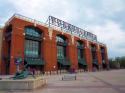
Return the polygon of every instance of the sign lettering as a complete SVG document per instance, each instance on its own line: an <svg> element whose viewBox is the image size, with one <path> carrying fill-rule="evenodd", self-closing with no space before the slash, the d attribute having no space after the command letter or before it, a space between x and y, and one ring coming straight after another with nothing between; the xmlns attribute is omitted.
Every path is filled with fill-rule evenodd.
<svg viewBox="0 0 125 93"><path fill-rule="evenodd" d="M50 25L55 26L56 26L60 28L66 32L70 33L71 34L79 37L84 39L85 38L93 41L97 41L97 36L91 33L80 28L66 22L52 16L49 16L49 26L52 26Z"/></svg>

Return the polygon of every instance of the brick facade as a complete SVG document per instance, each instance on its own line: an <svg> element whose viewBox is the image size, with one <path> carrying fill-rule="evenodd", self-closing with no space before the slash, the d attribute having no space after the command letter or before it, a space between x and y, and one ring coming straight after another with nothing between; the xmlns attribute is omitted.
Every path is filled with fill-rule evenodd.
<svg viewBox="0 0 125 93"><path fill-rule="evenodd" d="M59 31L53 28L51 28L45 25L41 25L34 22L29 22L26 20L21 19L19 18L13 17L5 26L3 30L3 34L2 51L2 57L5 57L7 56L8 46L7 42L5 38L6 33L6 29L11 25L12 26L11 41L11 45L10 43L11 48L10 59L9 67L8 72L9 70L8 74L14 74L16 70L16 66L14 62L14 58L19 56L23 58L24 60L24 49L25 33L24 28L27 26L31 26L37 28L39 28L43 34L41 47L42 55L43 60L44 58L45 63L44 67L44 71L54 71L58 70L57 61L57 51L56 36L59 34L65 36L68 40L68 45L66 51L67 56L68 56L71 61L72 62L71 67L73 67L76 69L78 69L77 44L76 45L77 40L79 40L83 42L85 46L84 49L86 51L84 51L86 62L88 67L88 71L92 71L93 67L92 62L92 56L90 48L91 44L95 45L96 47L96 53L98 61L98 63L101 67L102 63L100 49L100 47L103 47L105 51L105 59L107 66L108 64L107 47L103 44L98 43L90 41L85 39L81 39L78 37L70 35L70 34ZM6 74L7 73L6 71L7 67L4 58L3 58L2 63L0 60L0 70L2 74ZM22 69L24 64L22 63L20 67L20 69Z"/></svg>

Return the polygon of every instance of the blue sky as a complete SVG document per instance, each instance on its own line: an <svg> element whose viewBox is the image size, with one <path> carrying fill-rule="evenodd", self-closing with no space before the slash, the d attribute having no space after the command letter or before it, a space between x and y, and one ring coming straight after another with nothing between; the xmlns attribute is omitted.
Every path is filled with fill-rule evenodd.
<svg viewBox="0 0 125 93"><path fill-rule="evenodd" d="M46 22L48 16L51 15L61 19L79 27L89 31L97 35L98 39L98 41L102 42L106 44L108 48L108 53L109 57L124 56L125 56L125 11L125 0L0 0L0 25L2 25L3 27L4 23L15 13L18 13L28 17L33 18L40 21L45 22Z"/></svg>

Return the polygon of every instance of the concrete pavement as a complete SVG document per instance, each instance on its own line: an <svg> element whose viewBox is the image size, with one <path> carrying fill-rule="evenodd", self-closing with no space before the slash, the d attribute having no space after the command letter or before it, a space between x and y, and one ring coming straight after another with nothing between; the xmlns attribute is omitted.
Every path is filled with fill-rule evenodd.
<svg viewBox="0 0 125 93"><path fill-rule="evenodd" d="M62 81L62 76L65 74L59 75L54 75L48 76L44 76L44 78L46 78L48 83L47 84L47 85L42 88L40 88L36 90L30 91L32 90L27 91L29 90L16 90L0 91L0 93L125 93L125 69L121 69L123 70L112 70L108 71L94 72L88 72L78 73L77 76L77 80L67 81Z"/></svg>

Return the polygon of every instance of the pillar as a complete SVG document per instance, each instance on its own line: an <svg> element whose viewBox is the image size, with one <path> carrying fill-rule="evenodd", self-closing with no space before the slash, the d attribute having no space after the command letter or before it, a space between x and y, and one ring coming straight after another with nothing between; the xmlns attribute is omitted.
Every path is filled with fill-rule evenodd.
<svg viewBox="0 0 125 93"><path fill-rule="evenodd" d="M10 64L10 74L15 74L16 70L16 68L15 61L14 63L16 57L19 57L24 58L24 43L25 43L24 39L25 41L24 36L24 27L19 24L14 24L12 28L11 43L11 49Z"/></svg>
<svg viewBox="0 0 125 93"><path fill-rule="evenodd" d="M43 49L43 58L45 62L44 69L46 71L53 71L57 70L57 55L56 40L56 35L53 35L56 33L54 33L52 28L48 28L48 30L47 28L45 32L44 30L44 35L42 44L43 48L42 51Z"/></svg>
<svg viewBox="0 0 125 93"><path fill-rule="evenodd" d="M77 52L77 48L76 44L74 40L74 36L71 36L71 39L67 40L69 41L68 46L68 51L67 52L69 53L67 53L71 62L71 67L77 69L78 69L78 63Z"/></svg>
<svg viewBox="0 0 125 93"><path fill-rule="evenodd" d="M96 45L97 49L96 48L98 62L99 68L100 71L102 67L102 57L100 47L98 44Z"/></svg>
<svg viewBox="0 0 125 93"><path fill-rule="evenodd" d="M89 41L86 41L85 44L85 55L88 68L88 71L92 71L92 57L90 48Z"/></svg>

